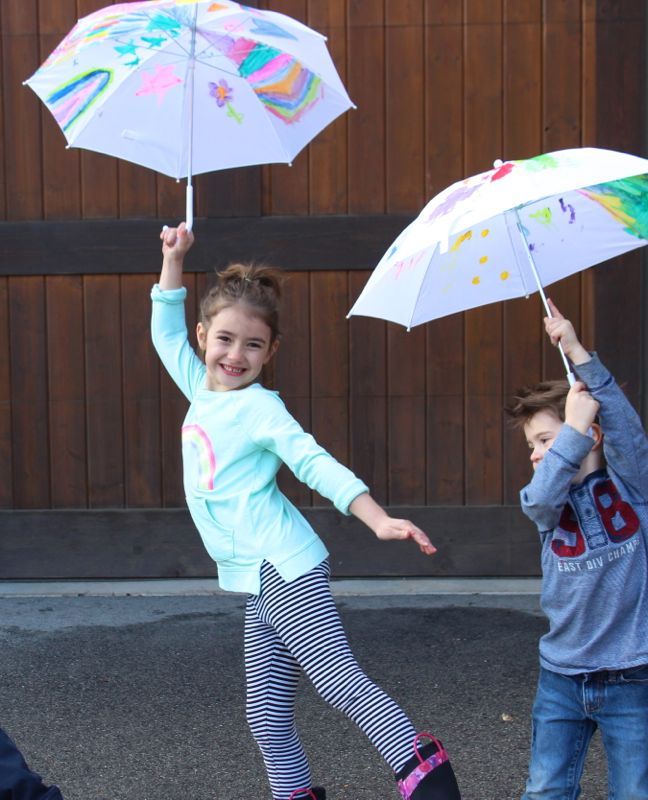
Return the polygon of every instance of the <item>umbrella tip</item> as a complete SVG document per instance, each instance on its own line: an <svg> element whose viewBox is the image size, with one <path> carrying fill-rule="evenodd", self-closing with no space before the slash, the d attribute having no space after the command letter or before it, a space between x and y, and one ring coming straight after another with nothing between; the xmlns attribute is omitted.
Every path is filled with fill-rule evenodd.
<svg viewBox="0 0 648 800"><path fill-rule="evenodd" d="M502 167L504 162L500 159L498 157L493 163L493 168L497 168L495 169Z"/></svg>

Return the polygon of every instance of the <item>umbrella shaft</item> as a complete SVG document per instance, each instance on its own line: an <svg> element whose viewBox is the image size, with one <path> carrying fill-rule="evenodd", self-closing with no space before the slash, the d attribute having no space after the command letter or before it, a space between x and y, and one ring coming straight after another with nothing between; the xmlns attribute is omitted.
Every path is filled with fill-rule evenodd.
<svg viewBox="0 0 648 800"><path fill-rule="evenodd" d="M518 209L516 207L515 212L518 230L523 243L524 248L527 258L546 312L548 317L553 317L553 315L547 301L543 286L534 261L527 242L519 215ZM558 347L566 372L569 384L573 385L575 381L570 365L560 342L558 342Z"/></svg>

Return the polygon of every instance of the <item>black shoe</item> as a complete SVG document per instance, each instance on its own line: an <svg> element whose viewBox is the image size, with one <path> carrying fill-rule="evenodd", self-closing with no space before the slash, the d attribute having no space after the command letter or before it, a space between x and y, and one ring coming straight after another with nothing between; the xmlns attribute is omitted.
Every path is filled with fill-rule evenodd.
<svg viewBox="0 0 648 800"><path fill-rule="evenodd" d="M420 734L415 738L414 745L415 754L396 775L399 790L404 800L461 800L458 784L447 754L440 741L426 734ZM434 740L428 744L418 748L416 743L421 735Z"/></svg>
<svg viewBox="0 0 648 800"><path fill-rule="evenodd" d="M324 788L320 787L313 787L309 789L303 789L297 790L291 795L290 800L326 800L326 793Z"/></svg>

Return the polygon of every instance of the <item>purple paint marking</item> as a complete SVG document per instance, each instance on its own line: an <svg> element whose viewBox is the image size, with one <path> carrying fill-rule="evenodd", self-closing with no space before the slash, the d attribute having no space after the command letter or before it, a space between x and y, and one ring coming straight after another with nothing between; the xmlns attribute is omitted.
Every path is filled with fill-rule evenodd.
<svg viewBox="0 0 648 800"><path fill-rule="evenodd" d="M569 224L573 224L575 220L575 216L576 216L574 207L570 204L565 204L563 198L560 198L559 201L562 212L566 213L569 209L570 216L569 220Z"/></svg>
<svg viewBox="0 0 648 800"><path fill-rule="evenodd" d="M458 203L468 198L476 191L480 188L480 184L474 185L461 186L450 192L443 202L431 211L425 222L430 223L453 210Z"/></svg>

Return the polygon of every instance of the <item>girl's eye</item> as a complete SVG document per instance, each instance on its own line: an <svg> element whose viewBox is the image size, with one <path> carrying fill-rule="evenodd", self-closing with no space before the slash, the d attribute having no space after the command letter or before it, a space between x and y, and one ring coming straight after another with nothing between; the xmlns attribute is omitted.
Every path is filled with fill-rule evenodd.
<svg viewBox="0 0 648 800"><path fill-rule="evenodd" d="M225 342L229 342L229 337L228 337L224 335L220 335L217 337L219 341Z"/></svg>

